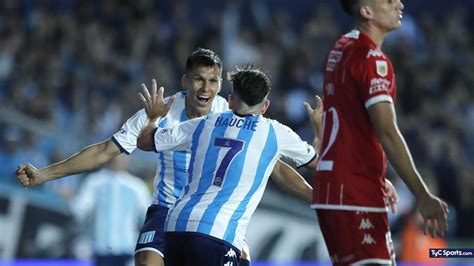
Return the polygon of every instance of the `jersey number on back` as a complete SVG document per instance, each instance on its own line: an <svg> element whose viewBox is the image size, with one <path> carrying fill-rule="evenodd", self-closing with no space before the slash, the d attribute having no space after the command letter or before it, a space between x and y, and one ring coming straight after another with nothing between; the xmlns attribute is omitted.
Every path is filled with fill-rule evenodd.
<svg viewBox="0 0 474 266"><path fill-rule="evenodd" d="M331 107L327 112L324 112L323 117L323 132L325 132L326 120L328 116L328 113L332 114L332 127L331 129L329 138L328 143L323 151L316 169L318 171L332 171L334 162L333 160L325 160L325 157L328 152L334 143L336 139L339 128L339 120L337 112L335 108Z"/></svg>
<svg viewBox="0 0 474 266"><path fill-rule="evenodd" d="M217 170L215 178L213 184L217 186L221 186L223 182L224 177L231 162L236 155L243 149L244 143L243 141L234 139L224 138L216 138L213 146L225 148L230 148L226 154L223 159Z"/></svg>

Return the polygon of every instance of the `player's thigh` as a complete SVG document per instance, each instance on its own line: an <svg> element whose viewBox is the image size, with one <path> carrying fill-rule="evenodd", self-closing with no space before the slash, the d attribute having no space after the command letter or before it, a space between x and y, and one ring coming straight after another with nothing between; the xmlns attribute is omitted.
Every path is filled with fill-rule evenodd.
<svg viewBox="0 0 474 266"><path fill-rule="evenodd" d="M140 232L135 250L135 265L163 265L164 249L165 244L164 241L164 223L169 209L158 205L152 205L148 208L145 220Z"/></svg>
<svg viewBox="0 0 474 266"><path fill-rule="evenodd" d="M333 210L318 210L316 211L321 229L332 261L335 264L360 263L364 265L369 264L384 265L391 264L394 257L393 245L389 229L387 214L383 213Z"/></svg>

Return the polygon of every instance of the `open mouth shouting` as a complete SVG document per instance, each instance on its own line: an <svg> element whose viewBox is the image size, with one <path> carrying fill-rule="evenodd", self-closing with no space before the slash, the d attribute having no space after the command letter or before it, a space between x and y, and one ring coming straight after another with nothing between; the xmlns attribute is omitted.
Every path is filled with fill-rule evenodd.
<svg viewBox="0 0 474 266"><path fill-rule="evenodd" d="M197 106L202 107L206 107L209 102L211 98L210 96L204 95L196 95L197 102Z"/></svg>

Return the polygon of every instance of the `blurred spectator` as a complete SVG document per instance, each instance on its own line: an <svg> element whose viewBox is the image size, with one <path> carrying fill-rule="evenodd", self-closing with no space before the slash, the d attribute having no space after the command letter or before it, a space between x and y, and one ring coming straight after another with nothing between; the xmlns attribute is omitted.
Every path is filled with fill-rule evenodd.
<svg viewBox="0 0 474 266"><path fill-rule="evenodd" d="M133 265L133 253L140 228L144 219L147 208L151 201L151 195L146 185L143 180L126 172L127 161L122 155L112 159L107 168L91 174L88 176L75 199L71 202L72 210L80 223L85 227L89 225L91 229L94 259L96 266L118 266Z"/></svg>

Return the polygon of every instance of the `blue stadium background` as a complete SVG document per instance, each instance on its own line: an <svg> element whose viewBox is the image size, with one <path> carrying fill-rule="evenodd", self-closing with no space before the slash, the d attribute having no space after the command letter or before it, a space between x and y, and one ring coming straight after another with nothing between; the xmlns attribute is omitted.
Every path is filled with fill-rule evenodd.
<svg viewBox="0 0 474 266"><path fill-rule="evenodd" d="M186 56L199 46L213 49L221 55L226 70L250 61L259 65L271 76L273 84L269 116L289 125L306 139L310 139L311 131L301 102L321 93L323 60L330 46L339 36L351 29L351 20L339 10L338 1L328 0L241 0L231 1L207 0L203 1L179 0L92 1L88 0L2 0L0 7L0 265L89 265L88 254L81 251L88 233L74 222L69 206L86 175L73 176L29 190L22 189L16 182L13 173L19 163L30 162L40 167L65 158L84 146L107 138L141 106L136 96L140 83L156 78L169 95L180 90L180 79ZM383 47L394 63L399 91L397 108L400 127L411 149L418 168L431 188L450 203L450 230L445 239L450 247L474 247L474 137L474 34L473 1L410 0L405 2L403 27L390 35ZM264 198L249 227L248 237L256 265L315 265L328 262L313 212L302 202L288 195L270 182ZM389 171L402 196L398 215L390 217L397 251L401 249L402 235L413 205L413 199L396 177L396 173ZM153 156L138 152L130 157L130 171L150 184L155 168ZM473 259L449 260L449 264L473 264ZM225 81L221 95L226 96L230 85ZM311 181L311 173L302 171L305 177ZM59 234L44 233L47 227Z"/></svg>

